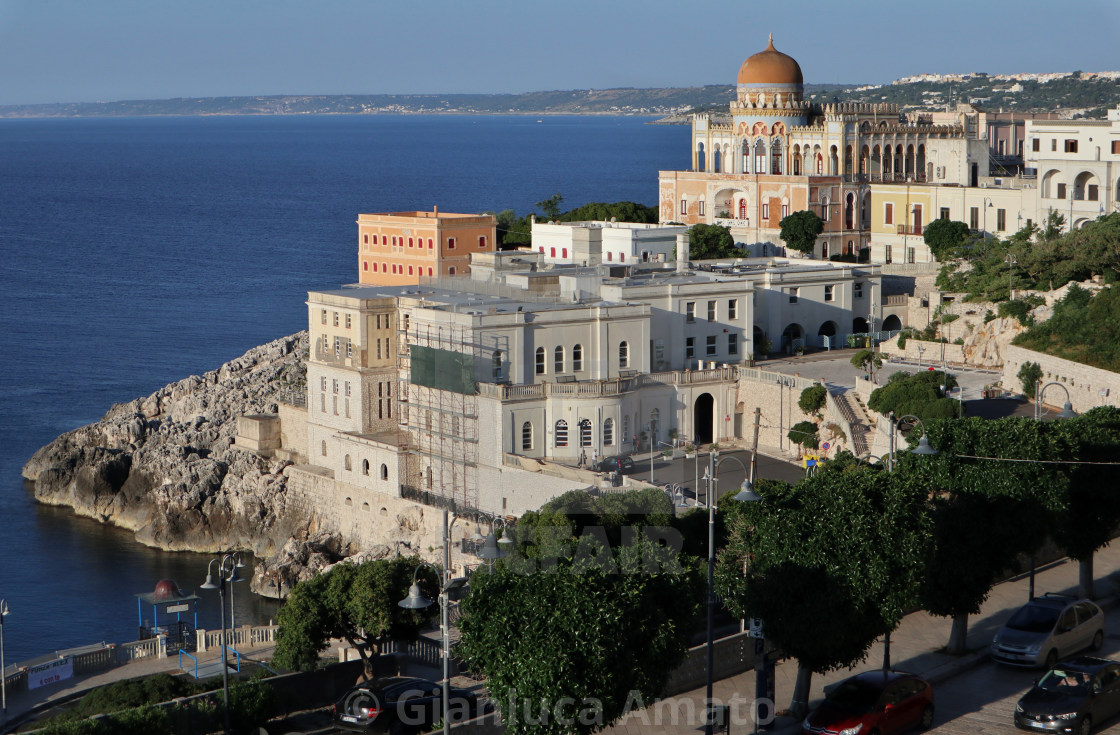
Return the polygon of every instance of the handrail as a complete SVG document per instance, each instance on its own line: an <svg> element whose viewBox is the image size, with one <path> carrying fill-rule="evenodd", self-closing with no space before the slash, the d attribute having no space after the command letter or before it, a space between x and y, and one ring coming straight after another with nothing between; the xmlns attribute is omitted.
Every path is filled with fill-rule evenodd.
<svg viewBox="0 0 1120 735"><path fill-rule="evenodd" d="M236 664L235 670L240 673L241 669L241 654L235 649L231 646L226 646L227 651L231 651L235 654Z"/></svg>
<svg viewBox="0 0 1120 735"><path fill-rule="evenodd" d="M182 657L185 655L194 661L194 676L197 680L198 676L198 659L194 656L181 649L178 652L179 655L178 660L178 668L182 670Z"/></svg>

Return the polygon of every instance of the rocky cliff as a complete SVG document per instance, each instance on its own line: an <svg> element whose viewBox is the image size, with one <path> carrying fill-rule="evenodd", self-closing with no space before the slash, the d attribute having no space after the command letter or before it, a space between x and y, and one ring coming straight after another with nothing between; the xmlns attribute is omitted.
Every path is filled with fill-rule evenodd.
<svg viewBox="0 0 1120 735"><path fill-rule="evenodd" d="M34 482L34 496L42 503L71 507L76 513L133 530L140 543L169 550L212 552L235 548L250 550L259 557L275 553L294 535L301 536L300 520L285 511L285 461L265 460L234 445L239 415L276 413L280 393L304 390L307 337L306 331L259 346L214 371L185 378L146 397L113 406L100 421L66 433L35 453L22 469L24 477Z"/></svg>

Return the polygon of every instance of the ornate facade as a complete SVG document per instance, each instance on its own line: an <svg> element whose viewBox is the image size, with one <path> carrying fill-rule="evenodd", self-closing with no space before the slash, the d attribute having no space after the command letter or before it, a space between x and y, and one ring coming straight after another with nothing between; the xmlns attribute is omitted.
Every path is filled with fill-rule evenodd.
<svg viewBox="0 0 1120 735"><path fill-rule="evenodd" d="M728 225L735 239L759 254L766 254L768 245L779 246L780 220L794 211L809 209L819 214L826 224L813 256L852 254L869 245L871 221L871 186L877 182L930 182L963 185L989 172L985 143L970 138L962 125L928 125L907 119L896 105L843 103L818 104L805 100L802 70L793 58L775 49L772 38L767 48L744 61L737 76L737 94L726 115L696 114L692 124L692 170L660 172L660 217L663 222Z"/></svg>

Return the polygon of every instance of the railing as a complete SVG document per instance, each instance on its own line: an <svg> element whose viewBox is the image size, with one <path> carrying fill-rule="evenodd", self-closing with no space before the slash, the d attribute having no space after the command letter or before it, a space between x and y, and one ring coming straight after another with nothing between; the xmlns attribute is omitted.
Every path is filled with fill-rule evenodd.
<svg viewBox="0 0 1120 735"><path fill-rule="evenodd" d="M903 235L922 235L923 231L923 226L919 225L896 225L896 234Z"/></svg>
<svg viewBox="0 0 1120 735"><path fill-rule="evenodd" d="M891 294L884 297L883 298L881 303L888 306L903 306L907 304L908 300L908 295L904 294Z"/></svg>
<svg viewBox="0 0 1120 735"><path fill-rule="evenodd" d="M226 652L226 658L228 662L228 652L233 652L236 661L235 668L236 672L240 673L241 669L241 654L235 649L231 646L225 646Z"/></svg>
<svg viewBox="0 0 1120 735"><path fill-rule="evenodd" d="M490 383L479 383L479 395L505 400L537 399L549 396L614 396L637 390L647 384L678 385L716 382L735 379L735 367L682 371L665 371L606 381L549 382L523 385L506 385Z"/></svg>
<svg viewBox="0 0 1120 735"><path fill-rule="evenodd" d="M819 380L790 375L783 373L768 371L757 368L740 367L739 372L739 378L764 383L780 383L801 390L820 384Z"/></svg>
<svg viewBox="0 0 1120 735"><path fill-rule="evenodd" d="M162 638L158 637L151 639L121 644L117 649L117 660L123 663L133 660L148 658L159 658L163 647Z"/></svg>
<svg viewBox="0 0 1120 735"><path fill-rule="evenodd" d="M243 626L233 629L226 629L226 645L242 645L250 648L275 641L277 625L269 626ZM196 651L203 652L222 645L222 630L217 630L196 630L197 640Z"/></svg>
<svg viewBox="0 0 1120 735"><path fill-rule="evenodd" d="M191 659L194 663L194 678L198 679L198 659L194 656L180 649L178 657L178 667L180 670L183 668L182 659L184 655Z"/></svg>

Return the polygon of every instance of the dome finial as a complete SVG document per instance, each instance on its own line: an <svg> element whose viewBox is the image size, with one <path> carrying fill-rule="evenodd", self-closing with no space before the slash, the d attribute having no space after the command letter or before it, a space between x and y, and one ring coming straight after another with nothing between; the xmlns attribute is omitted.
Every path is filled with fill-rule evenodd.
<svg viewBox="0 0 1120 735"><path fill-rule="evenodd" d="M773 37L772 33L773 32L769 33L769 46L773 48Z"/></svg>

